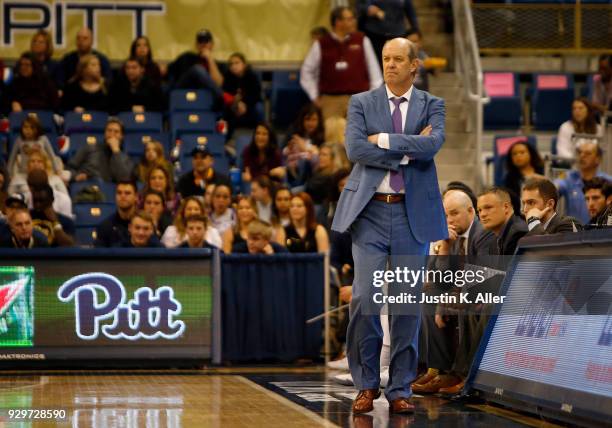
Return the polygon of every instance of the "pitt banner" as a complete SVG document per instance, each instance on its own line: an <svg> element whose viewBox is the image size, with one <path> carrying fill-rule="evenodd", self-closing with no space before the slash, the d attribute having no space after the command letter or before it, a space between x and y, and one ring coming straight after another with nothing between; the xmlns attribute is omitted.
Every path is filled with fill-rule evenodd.
<svg viewBox="0 0 612 428"><path fill-rule="evenodd" d="M74 49L76 33L83 26L91 28L94 35L94 47L115 61L125 60L129 55L130 44L137 36L144 35L150 38L155 60L170 61L184 51L194 49L196 31L205 27L212 32L215 40L215 57L219 60L225 60L234 51L243 52L250 61L262 62L271 61L302 61L310 46L310 31L314 26L327 25L330 8L330 0L1 0L0 5L0 58L16 58L23 52L29 50L30 38L39 29L46 29L51 33L54 45L54 58L59 59L65 53Z"/></svg>

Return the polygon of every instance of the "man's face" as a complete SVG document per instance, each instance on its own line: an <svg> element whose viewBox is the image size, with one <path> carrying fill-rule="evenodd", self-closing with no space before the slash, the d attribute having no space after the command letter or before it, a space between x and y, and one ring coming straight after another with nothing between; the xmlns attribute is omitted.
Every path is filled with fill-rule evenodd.
<svg viewBox="0 0 612 428"><path fill-rule="evenodd" d="M135 82L139 81L142 77L144 73L144 69L143 68L138 61L128 60L126 63L124 68L126 76L130 82Z"/></svg>
<svg viewBox="0 0 612 428"><path fill-rule="evenodd" d="M577 149L579 169L595 169L599 166L600 158L597 153L597 143L582 143Z"/></svg>
<svg viewBox="0 0 612 428"><path fill-rule="evenodd" d="M159 219L161 216L164 210L163 202L159 196L155 194L148 194L145 198L143 206L144 211L150 214L155 219Z"/></svg>
<svg viewBox="0 0 612 428"><path fill-rule="evenodd" d="M34 211L42 212L49 207L52 206L53 201L47 191L41 190L35 190L32 194L32 203Z"/></svg>
<svg viewBox="0 0 612 428"><path fill-rule="evenodd" d="M20 211L10 217L9 225L13 234L15 235L18 240L24 241L29 240L32 236L33 230L33 226L30 214L24 211Z"/></svg>
<svg viewBox="0 0 612 428"><path fill-rule="evenodd" d="M186 234L189 242L193 245L200 245L204 241L206 229L204 223L200 221L189 221L186 227Z"/></svg>
<svg viewBox="0 0 612 428"><path fill-rule="evenodd" d="M336 20L335 27L338 31L345 33L351 33L356 31L356 27L357 23L355 16L353 12L349 10L343 10L342 14L340 18Z"/></svg>
<svg viewBox="0 0 612 428"><path fill-rule="evenodd" d="M266 239L263 235L259 234L249 234L247 238L247 244L248 250L250 254L260 254L264 253L264 247L269 244L269 239Z"/></svg>
<svg viewBox="0 0 612 428"><path fill-rule="evenodd" d="M601 189L589 189L585 194L585 200L590 217L592 218L596 216L602 212L606 207L606 199Z"/></svg>
<svg viewBox="0 0 612 428"><path fill-rule="evenodd" d="M544 210L546 206L546 203L541 195L537 189L530 190L524 189L521 194L522 212L525 217L531 209L536 208L540 210Z"/></svg>
<svg viewBox="0 0 612 428"><path fill-rule="evenodd" d="M111 122L106 125L104 134L105 140L108 140L112 138L116 139L120 141L123 139L123 134L121 128L121 126L117 123Z"/></svg>
<svg viewBox="0 0 612 428"><path fill-rule="evenodd" d="M198 153L196 153L192 159L192 164L193 170L200 174L204 174L208 169L213 167L214 162L213 157Z"/></svg>
<svg viewBox="0 0 612 428"><path fill-rule="evenodd" d="M467 231L474 218L474 211L472 207L467 207L456 199L450 198L445 198L444 203L443 203L448 225L454 227L456 232L460 235Z"/></svg>
<svg viewBox="0 0 612 428"><path fill-rule="evenodd" d="M493 231L504 225L506 222L507 217L509 213L509 203L503 201L496 195L492 193L480 196L477 203L480 220L485 229Z"/></svg>
<svg viewBox="0 0 612 428"><path fill-rule="evenodd" d="M136 193L131 185L119 184L116 188L116 204L119 209L127 211L135 207L137 199Z"/></svg>
<svg viewBox="0 0 612 428"><path fill-rule="evenodd" d="M134 217L130 223L129 228L128 227L131 238L131 241L134 247L144 247L148 245L150 239L154 232L153 225L149 222L145 220L138 217Z"/></svg>
<svg viewBox="0 0 612 428"><path fill-rule="evenodd" d="M389 84L402 84L406 82L412 82L413 76L418 67L418 59L411 61L408 55L409 50L408 41L404 40L405 44L399 39L394 39L386 44L383 49L382 56L384 81Z"/></svg>
<svg viewBox="0 0 612 428"><path fill-rule="evenodd" d="M90 30L86 28L82 28L77 34L76 39L76 43L77 51L82 54L87 53L92 49L93 41L92 34Z"/></svg>

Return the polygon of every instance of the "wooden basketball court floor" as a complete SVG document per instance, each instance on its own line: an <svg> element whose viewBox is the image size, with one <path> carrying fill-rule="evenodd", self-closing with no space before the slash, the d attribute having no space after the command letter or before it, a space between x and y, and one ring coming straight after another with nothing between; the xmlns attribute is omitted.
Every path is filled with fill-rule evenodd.
<svg viewBox="0 0 612 428"><path fill-rule="evenodd" d="M468 405L433 396L413 398L417 411L412 416L389 416L387 401L382 398L376 401L374 412L356 417L351 416L351 400L357 394L353 388L336 384L329 377L333 374L320 367L295 368L245 367L240 368L214 368L198 370L120 371L5 371L0 374L0 427L97 427L101 428L120 427L283 427L354 427L358 428L381 427L491 427L500 428L526 426L549 427L553 425L528 416L488 405ZM10 419L8 409L64 410L66 415L65 419Z"/></svg>

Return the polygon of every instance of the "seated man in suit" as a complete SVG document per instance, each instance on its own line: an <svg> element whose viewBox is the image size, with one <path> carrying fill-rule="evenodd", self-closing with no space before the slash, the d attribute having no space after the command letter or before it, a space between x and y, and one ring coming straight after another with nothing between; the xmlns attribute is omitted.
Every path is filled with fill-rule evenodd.
<svg viewBox="0 0 612 428"><path fill-rule="evenodd" d="M529 231L527 236L573 232L575 232L582 228L578 220L574 218L560 215L556 211L559 198L558 192L554 184L546 178L531 178L526 181L522 189L521 198L523 209L523 213L527 221Z"/></svg>
<svg viewBox="0 0 612 428"><path fill-rule="evenodd" d="M266 254L286 253L287 249L279 244L271 241L273 229L269 223L259 220L254 220L249 223L247 234L247 242L243 241L235 244L232 248L232 253Z"/></svg>
<svg viewBox="0 0 612 428"><path fill-rule="evenodd" d="M194 215L188 217L185 221L185 229L187 237L186 241L176 248L203 248L213 249L217 248L213 246L205 240L207 225L207 220L205 216L201 215Z"/></svg>

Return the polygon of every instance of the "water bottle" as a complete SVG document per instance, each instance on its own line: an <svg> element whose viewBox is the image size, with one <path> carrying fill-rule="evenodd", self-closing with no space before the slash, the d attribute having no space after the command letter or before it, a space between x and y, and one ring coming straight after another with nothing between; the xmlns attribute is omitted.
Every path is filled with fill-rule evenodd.
<svg viewBox="0 0 612 428"><path fill-rule="evenodd" d="M230 176L231 184L233 189L236 194L240 193L241 183L241 173L240 169L236 167L232 167L229 172Z"/></svg>

